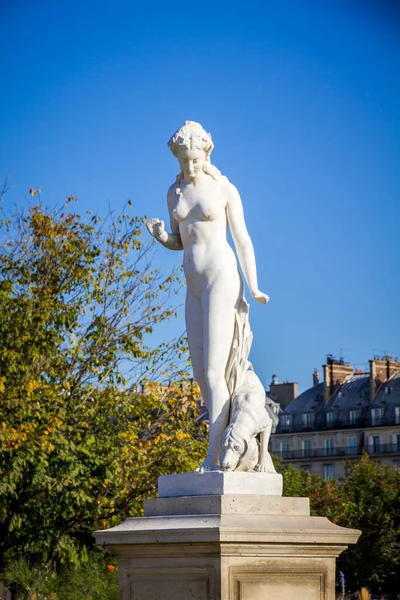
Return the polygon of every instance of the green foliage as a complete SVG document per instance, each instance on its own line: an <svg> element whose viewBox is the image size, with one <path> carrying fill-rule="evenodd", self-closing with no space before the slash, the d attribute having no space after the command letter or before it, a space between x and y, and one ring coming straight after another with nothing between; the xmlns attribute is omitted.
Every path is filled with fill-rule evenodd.
<svg viewBox="0 0 400 600"><path fill-rule="evenodd" d="M337 570L345 573L348 589L355 591L364 585L377 592L396 593L400 588L400 470L381 465L364 454L360 461L349 463L347 467L346 479L341 483L331 480L325 481L321 478L295 469L290 465L282 470L284 481L284 495L310 497L311 514L325 516L335 523L341 526L360 529L362 534L357 544L344 552L337 561Z"/></svg>
<svg viewBox="0 0 400 600"><path fill-rule="evenodd" d="M117 570L110 570L104 565L104 561L99 558L91 557L91 560L86 564L75 570L71 569L61 577L58 585L57 600L75 600L78 598L81 600L118 600L118 575Z"/></svg>
<svg viewBox="0 0 400 600"><path fill-rule="evenodd" d="M69 567L64 569L58 575L54 570L34 568L29 561L23 557L9 561L5 571L6 584L13 590L13 597L17 600L77 600L118 600L118 575L117 568L112 564L106 564L104 554L100 552L92 552L89 558L89 562L76 568Z"/></svg>
<svg viewBox="0 0 400 600"><path fill-rule="evenodd" d="M310 503L311 515L317 515L326 516L335 523L338 523L343 513L343 507L346 502L343 488L335 481L331 479L325 481L320 477L312 475L306 472L295 469L290 464L282 471L284 479L284 487L283 494L287 496L310 497Z"/></svg>
<svg viewBox="0 0 400 600"><path fill-rule="evenodd" d="M17 600L21 600L25 599L30 600L37 598L38 594L45 591L46 585L45 579L43 575L39 570L32 566L28 560L24 557L19 557L8 564L4 575L6 584L13 590L13 594Z"/></svg>
<svg viewBox="0 0 400 600"><path fill-rule="evenodd" d="M92 530L113 525L129 514L140 514L143 497L154 493L157 475L165 472L191 470L197 466L205 452L205 429L197 426L196 389L190 384L180 385L186 375L186 346L181 338L152 348L145 343L158 326L176 313L170 303L181 284L178 272L163 274L152 268L152 245L144 243L141 236L143 220L126 214L109 216L103 221L92 215L83 218L70 208L75 199L69 198L61 210L48 210L39 202L22 213L4 217L0 223L0 452L0 569L4 561L23 555L30 556L32 564L45 565L77 564L87 559L87 548L93 544ZM165 379L169 385L151 383Z"/></svg>
<svg viewBox="0 0 400 600"><path fill-rule="evenodd" d="M345 552L340 559L341 570L346 570L349 584L353 588L361 583L374 591L396 594L400 589L400 470L391 468L369 459L366 454L360 461L348 466L347 477L343 484L344 493L347 500L344 513L338 524L345 526L350 526L361 529L363 533L357 545L349 551Z"/></svg>

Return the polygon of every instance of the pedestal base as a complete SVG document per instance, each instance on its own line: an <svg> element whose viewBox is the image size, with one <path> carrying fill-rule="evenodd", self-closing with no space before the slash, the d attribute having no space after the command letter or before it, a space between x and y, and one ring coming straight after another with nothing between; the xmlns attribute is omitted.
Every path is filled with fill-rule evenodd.
<svg viewBox="0 0 400 600"><path fill-rule="evenodd" d="M224 494L206 496L156 498L145 501L145 517L128 519L117 527L95 533L97 543L106 545L119 559L120 587L120 600L335 600L335 559L348 545L356 542L361 532L336 526L323 517L310 517L307 498L283 498L279 496Z"/></svg>
<svg viewBox="0 0 400 600"><path fill-rule="evenodd" d="M238 472L210 471L212 472L197 472L176 474L161 476L158 479L158 497L197 496L232 494L241 494L245 491L247 495L282 495L283 482L282 475L276 473Z"/></svg>

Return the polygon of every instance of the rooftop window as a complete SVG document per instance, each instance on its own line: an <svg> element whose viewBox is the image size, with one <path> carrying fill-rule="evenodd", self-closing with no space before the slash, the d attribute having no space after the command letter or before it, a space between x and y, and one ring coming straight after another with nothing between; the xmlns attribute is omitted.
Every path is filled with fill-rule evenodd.
<svg viewBox="0 0 400 600"><path fill-rule="evenodd" d="M314 414L312 413L304 413L302 416L302 420L303 428L307 428L307 429L312 427L314 422Z"/></svg>
<svg viewBox="0 0 400 600"><path fill-rule="evenodd" d="M291 431L292 421L292 416L290 415L282 415L281 418L281 427L282 431Z"/></svg>
<svg viewBox="0 0 400 600"><path fill-rule="evenodd" d="M335 413L333 412L328 412L326 415L327 426L330 427L332 427L333 426Z"/></svg>
<svg viewBox="0 0 400 600"><path fill-rule="evenodd" d="M350 425L354 425L358 423L357 422L359 418L359 410L350 410L349 413L349 421Z"/></svg>
<svg viewBox="0 0 400 600"><path fill-rule="evenodd" d="M375 426L380 425L381 422L382 410L381 408L372 408L371 411L371 422L372 426Z"/></svg>

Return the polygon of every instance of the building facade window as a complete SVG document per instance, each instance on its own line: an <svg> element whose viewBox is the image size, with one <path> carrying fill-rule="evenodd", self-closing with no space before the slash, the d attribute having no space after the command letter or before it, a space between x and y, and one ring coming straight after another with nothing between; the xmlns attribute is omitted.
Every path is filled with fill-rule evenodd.
<svg viewBox="0 0 400 600"><path fill-rule="evenodd" d="M381 450L381 436L377 435L372 437L372 452L375 453L379 453Z"/></svg>
<svg viewBox="0 0 400 600"><path fill-rule="evenodd" d="M330 427L332 427L333 426L335 413L333 412L328 412L326 415L327 426Z"/></svg>
<svg viewBox="0 0 400 600"><path fill-rule="evenodd" d="M302 443L303 457L311 457L311 441L309 440L303 440Z"/></svg>
<svg viewBox="0 0 400 600"><path fill-rule="evenodd" d="M291 431L292 423L292 419L291 415L283 415L281 418L281 422L282 430L287 431Z"/></svg>
<svg viewBox="0 0 400 600"><path fill-rule="evenodd" d="M395 424L400 424L400 406L395 406Z"/></svg>
<svg viewBox="0 0 400 600"><path fill-rule="evenodd" d="M314 418L314 414L312 413L304 413L302 416L303 427L306 428L310 428L313 426Z"/></svg>
<svg viewBox="0 0 400 600"><path fill-rule="evenodd" d="M393 446L392 450L395 452L400 452L400 434L394 434L392 440L393 438Z"/></svg>
<svg viewBox="0 0 400 600"><path fill-rule="evenodd" d="M334 479L334 465L332 464L325 464L324 467L324 480L326 481L329 479Z"/></svg>
<svg viewBox="0 0 400 600"><path fill-rule="evenodd" d="M282 458L288 458L289 456L289 442L285 441L284 441L280 443L281 450L281 454Z"/></svg>
<svg viewBox="0 0 400 600"><path fill-rule="evenodd" d="M348 453L349 455L353 455L357 454L357 438L355 437L349 437L348 440Z"/></svg>
<svg viewBox="0 0 400 600"><path fill-rule="evenodd" d="M356 425L358 421L359 411L357 410L350 410L349 413L349 421L350 425Z"/></svg>
<svg viewBox="0 0 400 600"><path fill-rule="evenodd" d="M375 426L380 425L381 421L381 416L382 412L381 408L372 408L371 411L371 422L372 426Z"/></svg>
<svg viewBox="0 0 400 600"><path fill-rule="evenodd" d="M326 439L324 443L325 449L325 455L328 456L333 456L334 454L334 440L332 439Z"/></svg>

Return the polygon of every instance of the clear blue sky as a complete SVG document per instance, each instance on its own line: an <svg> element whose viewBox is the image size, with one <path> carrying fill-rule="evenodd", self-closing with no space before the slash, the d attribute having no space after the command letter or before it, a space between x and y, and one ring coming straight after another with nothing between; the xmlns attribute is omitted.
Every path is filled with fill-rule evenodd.
<svg viewBox="0 0 400 600"><path fill-rule="evenodd" d="M243 201L247 223L256 251L260 288L272 297L267 308L252 302L251 315L255 338L251 358L263 382L268 385L274 372L282 379L297 380L303 390L310 385L313 368L321 366L327 353L340 354L361 368L374 352L400 354L400 19L397 1L313 0L179 2L92 1L2 0L0 6L1 137L0 176L9 175L13 188L6 201L24 205L28 187L42 188L42 199L48 204L61 203L68 194L78 195L80 210L107 211L107 203L118 209L130 198L136 213L166 218L165 192L177 173L177 164L167 148L167 139L187 119L199 121L214 137L213 163L239 188ZM179 260L179 254L162 250L156 259L162 269ZM183 310L178 329L183 331Z"/></svg>

